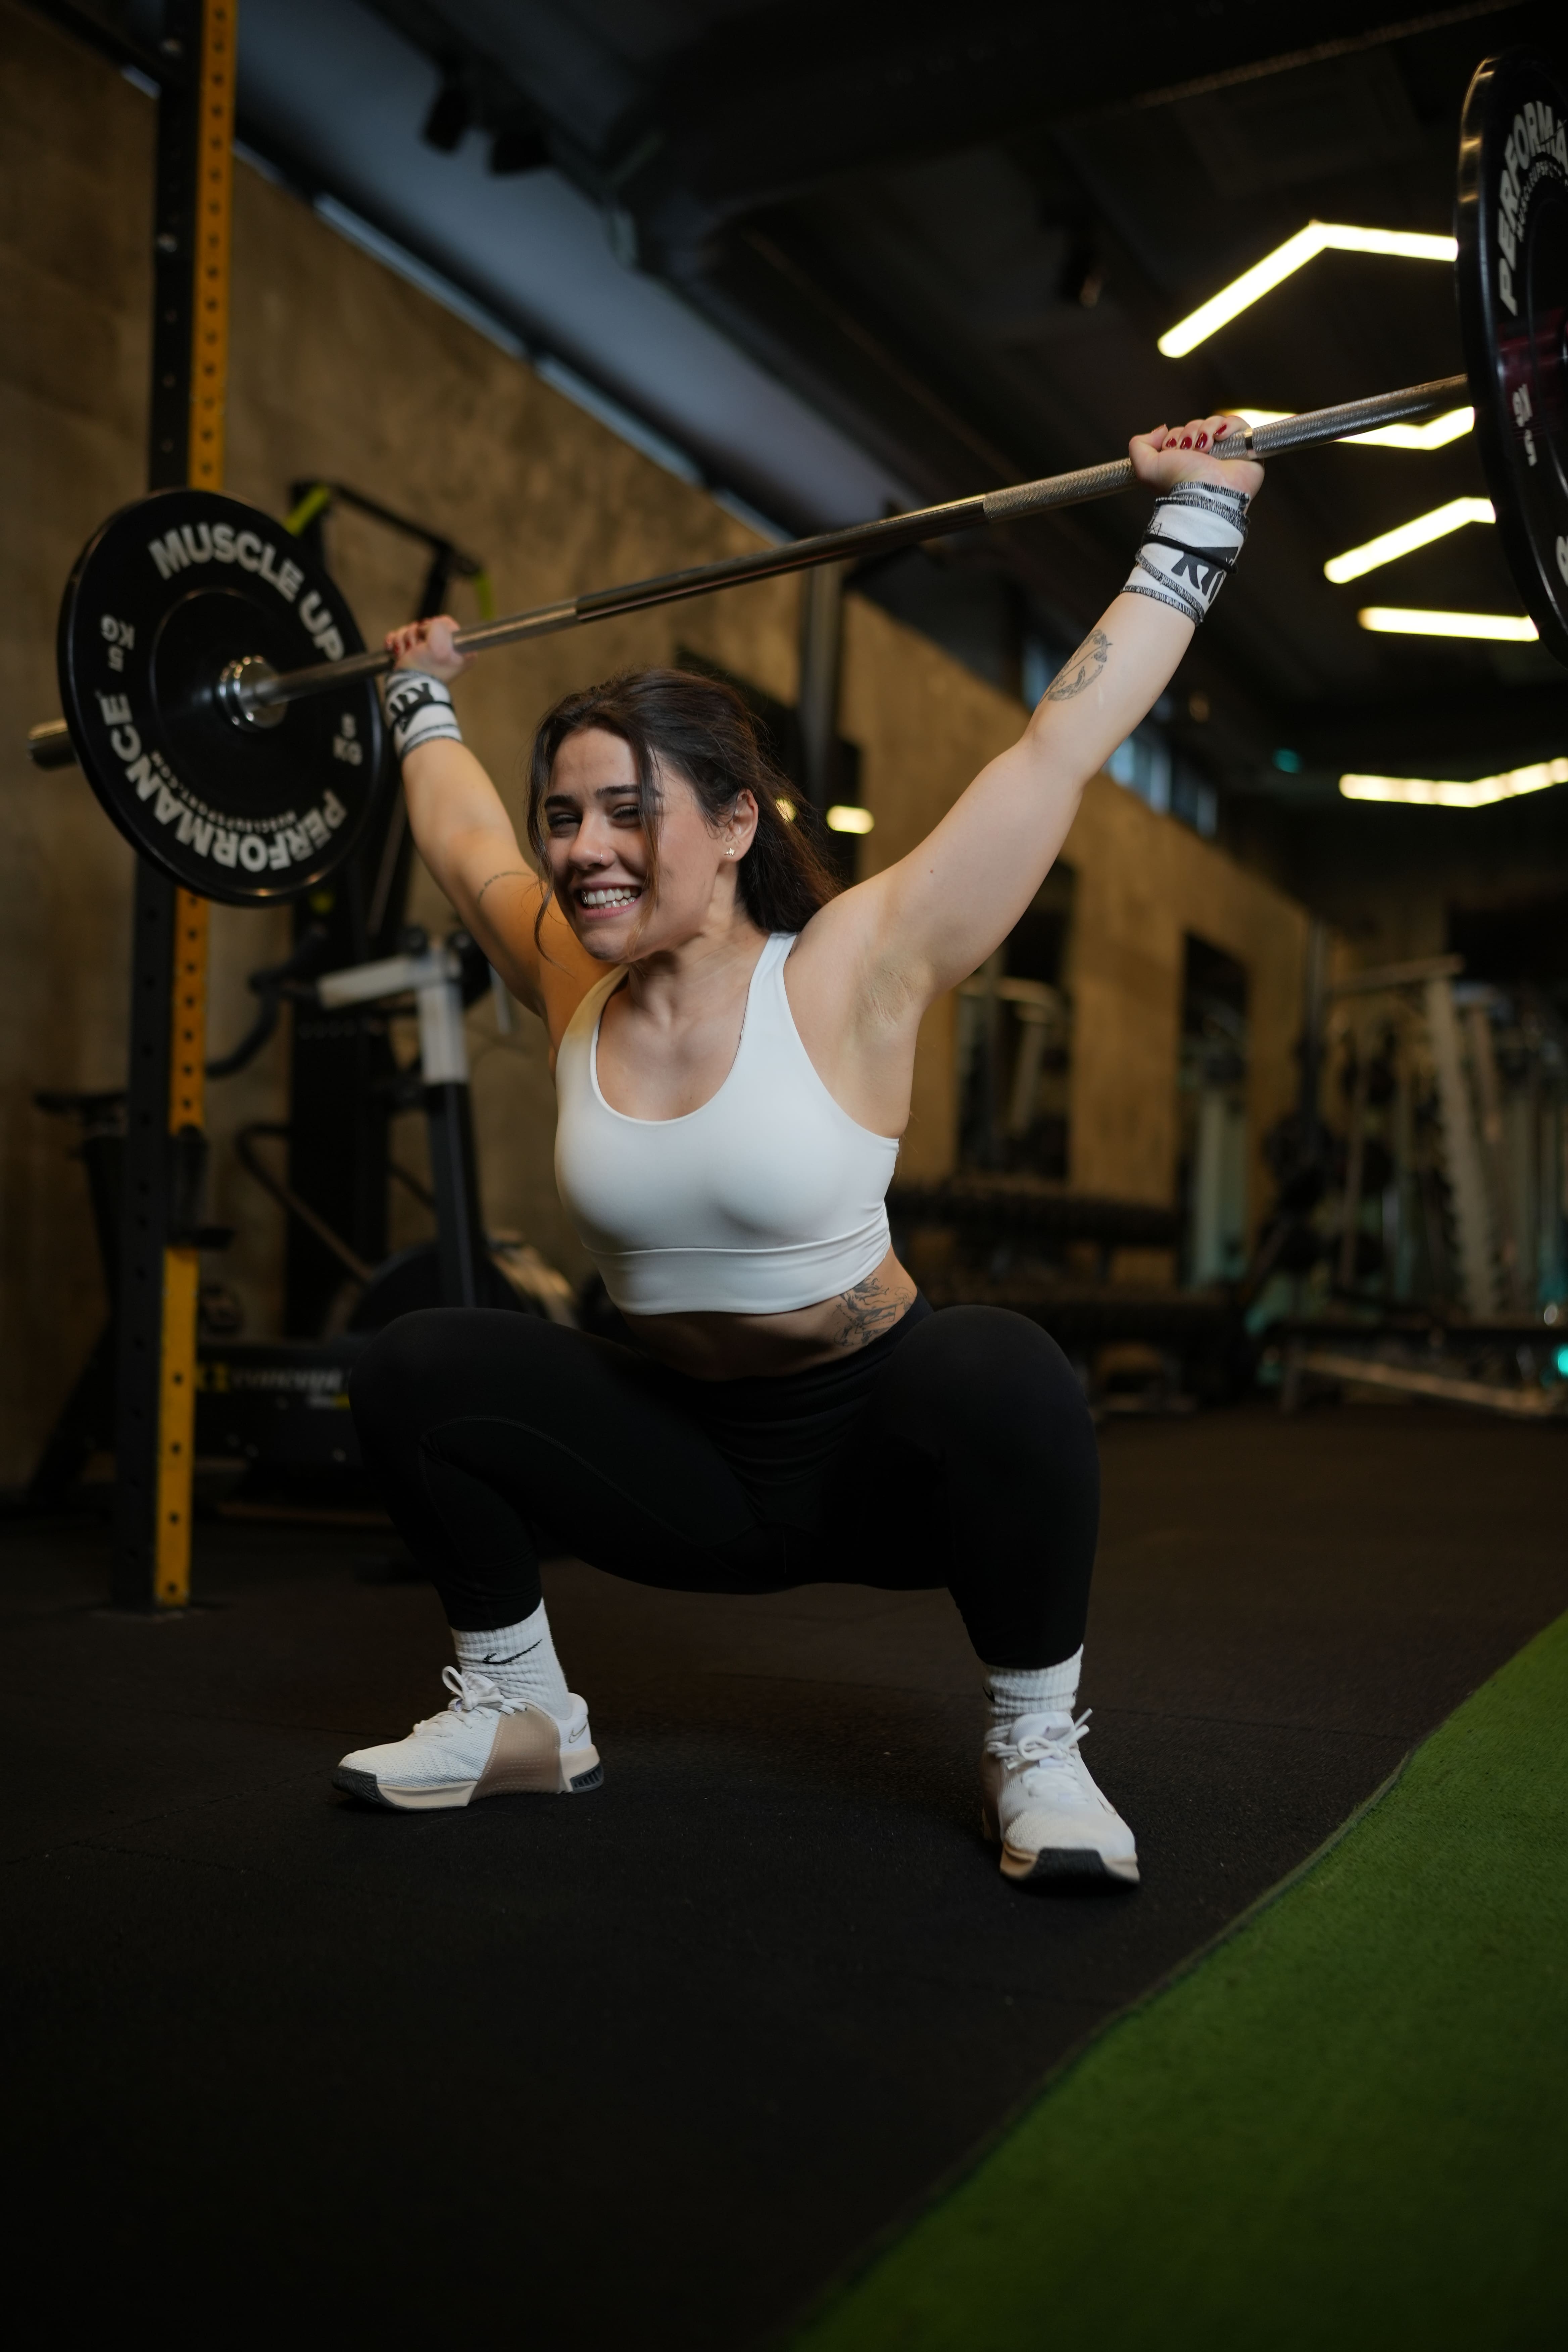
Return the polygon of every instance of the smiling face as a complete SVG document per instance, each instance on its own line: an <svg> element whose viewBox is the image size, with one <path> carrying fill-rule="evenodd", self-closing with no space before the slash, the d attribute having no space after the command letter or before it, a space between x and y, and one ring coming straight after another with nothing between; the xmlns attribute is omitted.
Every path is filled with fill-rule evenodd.
<svg viewBox="0 0 1568 2352"><path fill-rule="evenodd" d="M650 847L644 825L636 758L626 740L604 730L587 727L565 738L556 756L542 811L551 884L577 936L595 958L610 963L645 958L686 943L716 921L726 924L736 919L736 871L755 830L755 804L749 791L738 794L733 821L714 829L682 776L661 772L657 891L653 888Z"/></svg>

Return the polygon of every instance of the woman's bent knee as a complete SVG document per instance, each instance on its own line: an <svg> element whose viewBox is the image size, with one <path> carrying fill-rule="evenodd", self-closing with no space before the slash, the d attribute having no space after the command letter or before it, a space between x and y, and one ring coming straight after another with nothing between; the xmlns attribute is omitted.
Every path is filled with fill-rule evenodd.
<svg viewBox="0 0 1568 2352"><path fill-rule="evenodd" d="M423 1386L436 1366L444 1361L447 1353L444 1326L454 1319L449 1310L429 1309L405 1314L375 1334L356 1360L349 1382L351 1404L357 1417L371 1412L379 1416L386 1408L405 1400L413 1389Z"/></svg>
<svg viewBox="0 0 1568 2352"><path fill-rule="evenodd" d="M1043 1329L1022 1314L981 1304L946 1308L914 1332L894 1360L906 1395L915 1391L926 1411L937 1412L956 1433L990 1445L1012 1433L1037 1440L1044 1423L1069 1427L1092 1438L1092 1421L1079 1383L1059 1345Z"/></svg>
<svg viewBox="0 0 1568 2352"><path fill-rule="evenodd" d="M534 1316L501 1310L433 1308L405 1313L374 1336L359 1357L350 1379L350 1402L358 1423L411 1421L420 1426L437 1413L447 1414L471 1397L493 1395L498 1378L527 1376L535 1357L549 1351L549 1342L577 1338Z"/></svg>

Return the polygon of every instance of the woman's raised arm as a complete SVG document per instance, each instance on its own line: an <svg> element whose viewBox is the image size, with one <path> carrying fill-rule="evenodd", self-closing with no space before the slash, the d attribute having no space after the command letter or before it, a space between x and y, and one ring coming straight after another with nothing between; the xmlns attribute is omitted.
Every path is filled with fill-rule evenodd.
<svg viewBox="0 0 1568 2352"><path fill-rule="evenodd" d="M413 838L429 872L514 995L546 1021L554 1038L598 968L584 950L552 900L539 926L542 885L520 847L513 824L486 769L457 736L445 697L421 706L412 682L416 677L445 686L468 665L452 642L456 621L445 615L406 625L387 635L386 645L398 657L388 688L388 712L402 750L402 775Z"/></svg>
<svg viewBox="0 0 1568 2352"><path fill-rule="evenodd" d="M837 903L868 927L872 965L901 982L899 992L925 1004L973 971L1005 938L1039 888L1070 828L1086 783L1151 709L1173 676L1238 545L1242 527L1227 528L1226 514L1238 511L1234 496L1163 510L1160 542L1148 538L1131 579L1047 688L1019 741L989 763L918 849ZM1215 417L1133 438L1129 451L1139 478L1165 495L1188 483L1249 497L1261 483L1262 467L1249 461L1214 458L1205 453L1237 420Z"/></svg>

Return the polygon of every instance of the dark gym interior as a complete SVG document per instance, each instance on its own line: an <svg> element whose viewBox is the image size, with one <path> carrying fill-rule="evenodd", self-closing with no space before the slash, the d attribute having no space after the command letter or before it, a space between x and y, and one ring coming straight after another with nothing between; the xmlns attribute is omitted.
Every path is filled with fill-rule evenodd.
<svg viewBox="0 0 1568 2352"><path fill-rule="evenodd" d="M0 0L7 614L0 653L0 1586L8 1759L9 2265L28 2306L187 2339L414 2342L445 2323L605 2347L1107 2346L1542 2347L1562 2340L1568 1896L1568 31L1545 3L1274 11L707 0ZM763 1597L655 1591L555 1557L544 1591L606 1767L594 1801L395 1815L333 1789L339 1757L441 1706L442 1611L361 1456L348 1389L374 1337L410 1310L456 1305L625 1332L556 1188L551 1052L420 859L373 674L256 722L255 677L351 657L405 620L574 611L486 655L458 688L464 731L521 824L532 729L556 698L614 672L665 663L739 690L838 882L872 879L915 848L1039 706L1127 574L1143 491L898 526L900 516L1120 459L1132 433L1221 410L1246 418L1268 468L1244 558L1167 689L1090 780L1058 863L1005 941L926 1013L889 1212L894 1247L934 1307L1005 1307L1064 1350L1098 1427L1105 1507L1084 1664L1092 1769L1140 1833L1137 1890L1009 1887L979 1830L977 1664L948 1594L815 1583ZM240 607L199 646L119 588L114 517L153 493L163 575L209 561L184 517L249 510L282 617ZM227 734L174 709L172 677L230 660ZM594 593L728 562L731 584L590 603ZM284 747L287 814L228 827L222 791L270 791ZM1289 427L1409 387L1369 421ZM880 528L799 565L794 541Z"/></svg>

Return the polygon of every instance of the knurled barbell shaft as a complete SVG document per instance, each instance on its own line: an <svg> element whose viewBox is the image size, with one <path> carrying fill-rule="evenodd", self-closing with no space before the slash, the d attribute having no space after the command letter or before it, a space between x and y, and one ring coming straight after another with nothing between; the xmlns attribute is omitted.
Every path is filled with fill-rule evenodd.
<svg viewBox="0 0 1568 2352"><path fill-rule="evenodd" d="M454 643L468 654L837 561L852 561L990 524L1005 523L1110 496L1135 484L1131 461L1121 459L814 536L538 607L458 631ZM1456 375L1255 427L1245 445L1237 440L1217 455L1267 458L1390 425L1430 416L1463 399L1470 390L1465 375ZM392 668L393 656L384 649L292 671L244 688L232 698L243 714L331 690L347 680L374 677Z"/></svg>

